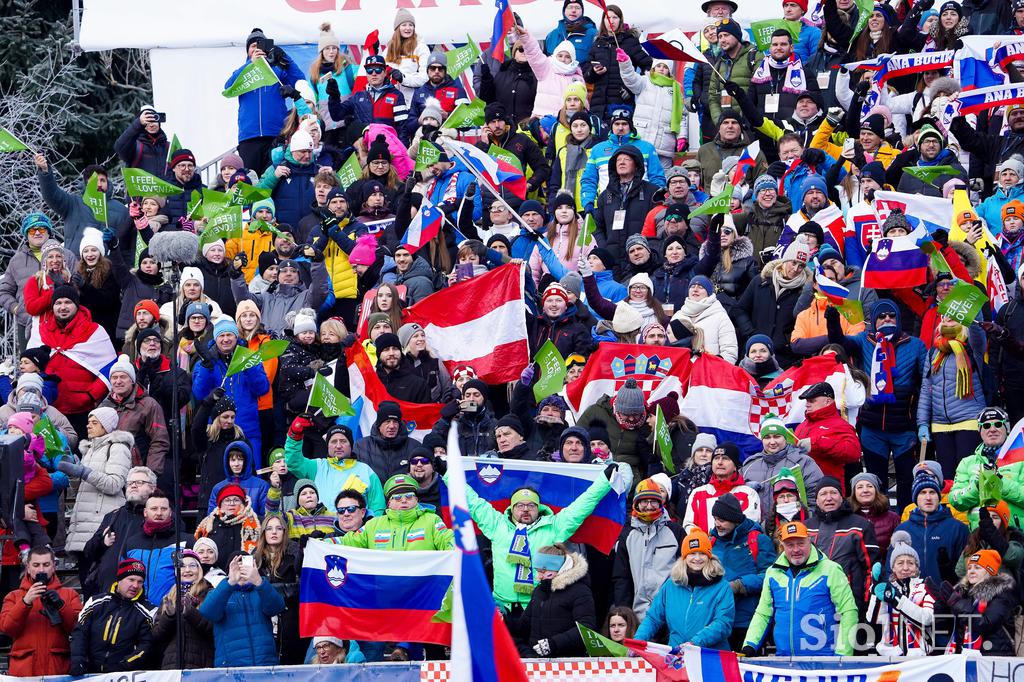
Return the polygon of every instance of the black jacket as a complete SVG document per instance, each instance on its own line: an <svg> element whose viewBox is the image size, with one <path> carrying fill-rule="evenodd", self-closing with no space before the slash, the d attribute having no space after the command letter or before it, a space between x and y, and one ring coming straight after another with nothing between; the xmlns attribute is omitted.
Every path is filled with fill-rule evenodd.
<svg viewBox="0 0 1024 682"><path fill-rule="evenodd" d="M398 367L393 370L385 370L382 364L378 361L377 375L381 380L389 395L400 401L424 404L431 402L430 389L428 383L417 373L410 360L403 355Z"/></svg>
<svg viewBox="0 0 1024 682"><path fill-rule="evenodd" d="M826 513L816 506L813 516L806 523L809 534L816 547L827 557L841 566L848 577L853 595L861 612L864 613L869 597L871 568L879 558L879 551L873 524L862 516L853 512L848 501L844 500L838 510Z"/></svg>
<svg viewBox="0 0 1024 682"><path fill-rule="evenodd" d="M112 275L120 292L120 310L116 326L116 338L123 339L128 329L134 325L134 307L140 300L153 299L159 306L173 299L174 292L170 285L165 283L159 272L155 275L148 275L140 270L132 273L124 260L124 256L119 249L111 249L109 256Z"/></svg>
<svg viewBox="0 0 1024 682"><path fill-rule="evenodd" d="M512 59L508 59L493 71L486 62L480 65L480 97L487 103L497 102L503 104L512 121L517 123L529 118L532 114L537 90L537 80L528 62L519 63Z"/></svg>
<svg viewBox="0 0 1024 682"><path fill-rule="evenodd" d="M169 599L165 599L157 613L153 629L153 639L157 646L163 648L161 666L164 670L209 668L214 666L213 626L198 611L201 601L197 601L189 595L175 603L184 603L184 608L182 612L183 658L179 664L177 649L176 615L177 605L172 607ZM153 661L154 668L157 661Z"/></svg>
<svg viewBox="0 0 1024 682"><path fill-rule="evenodd" d="M207 435L207 427L210 421L214 402L211 396L199 403L193 418L191 429L192 447L192 454L200 474L200 491L197 509L205 511L208 507L209 499L213 487L225 479L224 466L224 451L230 443L239 440L232 431L221 431L216 440L210 441Z"/></svg>
<svg viewBox="0 0 1024 682"><path fill-rule="evenodd" d="M528 184L531 189L537 188L549 179L550 173L550 164L538 144L526 134L517 131L513 128L509 128L504 138L498 138L492 135L487 143L481 142L477 144L478 148L486 152L492 144L513 154L519 161L524 171L529 167L533 172Z"/></svg>
<svg viewBox="0 0 1024 682"><path fill-rule="evenodd" d="M84 606L77 625L71 636L71 661L70 674L74 676L122 671L146 669L153 646L152 628L155 608L142 596L134 600L129 600L112 591L89 599Z"/></svg>
<svg viewBox="0 0 1024 682"><path fill-rule="evenodd" d="M171 424L172 406L173 391L177 391L179 409L188 405L191 399L192 388L191 375L183 369L172 364L167 356L162 355L146 362L138 358L135 363L136 369L136 384L158 402L163 411L166 423Z"/></svg>
<svg viewBox="0 0 1024 682"><path fill-rule="evenodd" d="M269 573L269 566L262 566L260 571L284 600L286 609L277 616L277 636L278 652L282 665L302 665L305 661L305 656L309 643L308 639L299 637L299 579L302 563L302 551L298 543L290 542L287 546L276 576Z"/></svg>
<svg viewBox="0 0 1024 682"><path fill-rule="evenodd" d="M598 196L594 216L596 223L595 237L600 247L607 248L619 261L624 260L626 255L625 242L629 236L641 233L645 219L653 204L654 193L659 189L656 185L643 179L645 165L643 156L637 148L631 145L623 145L611 155L608 162L609 184ZM615 170L616 159L622 154L629 154L636 164L636 173L633 181L624 188ZM626 211L621 229L615 229L615 213L620 210Z"/></svg>
<svg viewBox="0 0 1024 682"><path fill-rule="evenodd" d="M539 657L533 648L540 640L547 640L550 648L549 656L554 657L586 656L586 651L576 623L580 623L592 629L597 628L593 594L587 577L588 565L582 555L571 553L572 567L561 572L550 580L543 580L535 587L530 601L520 619L515 635L515 639L521 656Z"/></svg>
<svg viewBox="0 0 1024 682"><path fill-rule="evenodd" d="M631 109L635 109L634 97L623 83L616 57L616 51L618 47L626 52L638 73L643 73L651 69L654 60L642 47L636 34L627 28L618 32L614 37L610 35L599 35L595 40L590 51L589 60L581 65L586 82L593 85L593 90L589 101L591 113L604 120L615 104L629 104ZM595 73L594 66L599 63L607 69L603 74Z"/></svg>
<svg viewBox="0 0 1024 682"><path fill-rule="evenodd" d="M124 506L105 515L93 537L87 542L83 550L84 559L91 563L83 587L84 597L106 592L115 580L118 563L124 555L126 545L132 535L141 532L143 521L143 504L127 502ZM107 527L115 533L115 543L109 547L105 545L103 537Z"/></svg>
<svg viewBox="0 0 1024 682"><path fill-rule="evenodd" d="M201 191L205 186L197 170L188 183L183 185L179 182L173 173L169 170L164 180L172 184L183 188L182 193L168 197L164 208L162 212L168 216L170 223L167 227L173 229L178 229L178 218L186 216L188 212L187 204L191 199L192 191Z"/></svg>
<svg viewBox="0 0 1024 682"><path fill-rule="evenodd" d="M960 653L963 648L964 634L969 625L972 637L981 637L983 650L985 656L1014 656L1015 612L1019 602L1017 587L1013 578L1003 573L998 574L970 588L963 583L958 586L956 594L963 597L949 609L956 617L955 634L956 652Z"/></svg>
<svg viewBox="0 0 1024 682"><path fill-rule="evenodd" d="M557 319L553 320L543 314L528 317L528 326L530 337L530 347L531 353L536 353L547 340L551 340L563 357L576 353L587 355L592 345L591 336L588 329L578 320L575 305L570 305L564 313Z"/></svg>
<svg viewBox="0 0 1024 682"><path fill-rule="evenodd" d="M231 262L226 259L221 264L215 264L204 258L200 258L194 264L202 273L204 277L203 293L210 298L217 302L226 317L234 318L237 305L231 290L230 277Z"/></svg>
<svg viewBox="0 0 1024 682"><path fill-rule="evenodd" d="M121 299L122 289L114 275L112 266L106 278L97 288L87 281L79 287L80 304L89 310L93 319L108 335L112 341L117 338L118 321L121 311Z"/></svg>
<svg viewBox="0 0 1024 682"><path fill-rule="evenodd" d="M485 406L482 410L474 413L470 412L461 412L458 416L458 431L459 443L462 454L466 456L478 456L496 448L496 442L494 436L494 429L497 422L490 408ZM441 416L432 428L432 433L441 438L446 442L451 428L451 421Z"/></svg>
<svg viewBox="0 0 1024 682"><path fill-rule="evenodd" d="M408 473L408 467L403 467L401 462L408 460L414 449L421 446L420 442L409 437L405 431L400 430L397 436L391 439L386 439L379 434L379 429L375 426L371 434L358 440L353 447L353 455L357 460L366 464L373 470L381 481L386 481L392 476L399 473Z"/></svg>

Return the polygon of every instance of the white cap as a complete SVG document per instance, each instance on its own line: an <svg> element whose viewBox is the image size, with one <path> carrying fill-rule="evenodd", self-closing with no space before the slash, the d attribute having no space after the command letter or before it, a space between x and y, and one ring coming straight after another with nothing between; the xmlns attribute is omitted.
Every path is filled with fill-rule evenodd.
<svg viewBox="0 0 1024 682"><path fill-rule="evenodd" d="M181 285L184 285L187 281L192 280L198 281L201 287L205 289L205 281L203 273L198 268L190 266L182 269L181 276Z"/></svg>
<svg viewBox="0 0 1024 682"><path fill-rule="evenodd" d="M79 247L79 256L81 257L87 247L92 246L97 248L101 254L105 254L105 248L101 231L92 227L84 229Z"/></svg>

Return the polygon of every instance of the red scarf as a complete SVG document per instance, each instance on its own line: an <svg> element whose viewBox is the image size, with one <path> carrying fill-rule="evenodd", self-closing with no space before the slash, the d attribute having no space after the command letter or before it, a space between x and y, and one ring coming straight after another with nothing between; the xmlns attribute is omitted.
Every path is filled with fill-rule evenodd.
<svg viewBox="0 0 1024 682"><path fill-rule="evenodd" d="M144 520L143 530L146 535L151 537L161 531L168 529L173 524L173 517L165 521L159 522L153 522L149 520Z"/></svg>

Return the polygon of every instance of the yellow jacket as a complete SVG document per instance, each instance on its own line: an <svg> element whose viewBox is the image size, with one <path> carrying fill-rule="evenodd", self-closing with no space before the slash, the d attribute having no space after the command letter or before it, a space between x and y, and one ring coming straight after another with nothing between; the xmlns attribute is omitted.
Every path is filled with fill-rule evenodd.
<svg viewBox="0 0 1024 682"><path fill-rule="evenodd" d="M831 141L834 128L827 119L822 122L812 138L810 146L824 151L845 165L850 163L842 158L842 146L835 144ZM879 161L887 169L900 152L884 141L874 155L874 160ZM841 141L847 138L841 134L836 137L842 137ZM848 171L849 166L845 166Z"/></svg>
<svg viewBox="0 0 1024 682"><path fill-rule="evenodd" d="M268 230L263 231L250 229L251 222L243 227L241 237L227 240L225 247L226 258L230 261L239 253L245 253L247 257L247 264L242 268L246 282L250 282L258 270L258 258L262 253L274 251L274 234Z"/></svg>

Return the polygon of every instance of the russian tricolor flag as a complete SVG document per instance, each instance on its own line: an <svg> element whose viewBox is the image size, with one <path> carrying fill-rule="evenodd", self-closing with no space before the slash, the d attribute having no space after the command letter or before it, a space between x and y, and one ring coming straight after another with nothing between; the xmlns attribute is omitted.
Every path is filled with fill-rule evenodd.
<svg viewBox="0 0 1024 682"><path fill-rule="evenodd" d="M1000 467L1024 461L1024 418L1013 427L1006 440L1000 449L996 459L996 466Z"/></svg>
<svg viewBox="0 0 1024 682"><path fill-rule="evenodd" d="M507 162L494 158L485 152L472 145L446 138L440 138L442 144L448 152L455 155L467 169L495 194L500 196L502 187L521 199L525 199L526 193L526 178L522 172Z"/></svg>
<svg viewBox="0 0 1024 682"><path fill-rule="evenodd" d="M452 552L432 551L410 551L396 552L355 548L314 539L307 543L304 553L300 584L299 630L302 637L325 636L368 641L413 641L446 645L451 643L452 625L434 620L458 571L458 555Z"/></svg>
<svg viewBox="0 0 1024 682"><path fill-rule="evenodd" d="M699 680L703 682L741 682L741 676L737 654L731 651L707 649L686 644L683 649L686 670L690 680Z"/></svg>
<svg viewBox="0 0 1024 682"><path fill-rule="evenodd" d="M756 167L756 158L760 152L760 142L756 140L744 149L735 167L731 180L732 186L738 186L744 179L748 170Z"/></svg>
<svg viewBox="0 0 1024 682"><path fill-rule="evenodd" d="M465 480L474 491L500 512L506 511L513 492L527 486L540 491L542 503L556 513L576 500L600 477L604 477L605 465L600 465L462 457ZM617 490L613 486L571 538L573 542L588 544L607 554L612 550L626 520L626 501L628 490ZM450 454L447 468L452 469ZM448 490L442 490L443 500Z"/></svg>
<svg viewBox="0 0 1024 682"><path fill-rule="evenodd" d="M514 24L514 16L509 4L509 0L495 0L496 13L493 24L490 46L490 54L498 63L503 63L505 58L505 37Z"/></svg>
<svg viewBox="0 0 1024 682"><path fill-rule="evenodd" d="M410 224L400 243L407 247L410 253L414 253L437 236L442 226L444 218L443 212L431 203L428 198L424 196L420 209Z"/></svg>
<svg viewBox="0 0 1024 682"><path fill-rule="evenodd" d="M827 276L820 262L816 268L815 281L821 293L827 298L829 302L835 305L840 305L846 301L849 296L850 291Z"/></svg>

